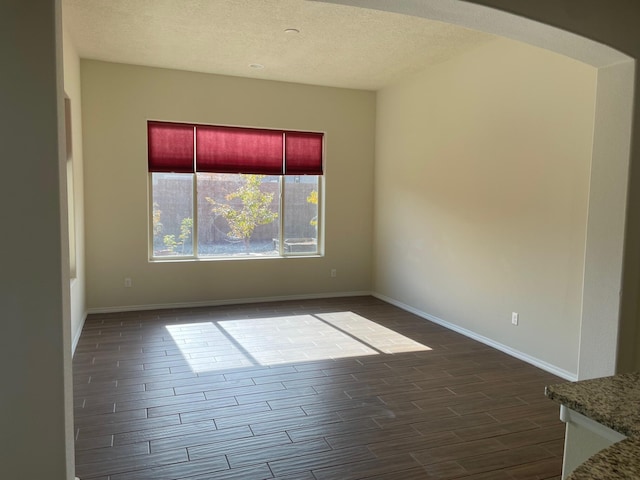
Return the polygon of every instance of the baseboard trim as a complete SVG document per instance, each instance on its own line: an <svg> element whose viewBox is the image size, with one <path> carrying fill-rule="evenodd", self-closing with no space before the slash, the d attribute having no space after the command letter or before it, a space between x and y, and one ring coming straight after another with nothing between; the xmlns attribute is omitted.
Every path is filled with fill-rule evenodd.
<svg viewBox="0 0 640 480"><path fill-rule="evenodd" d="M113 313L132 311L159 310L182 308L191 308L215 306L234 305L279 301L302 300L306 300L326 298L351 297L360 296L369 296L373 294L369 291L354 291L352 292L332 292L324 293L261 297L228 299L193 302L185 302L161 304L132 305L122 306L106 307L88 308L88 314Z"/></svg>
<svg viewBox="0 0 640 480"><path fill-rule="evenodd" d="M467 337L480 342L548 372L567 380L572 381L578 380L577 374L568 371L527 354L495 341L489 338L467 329L454 324L430 314L424 312L404 303L373 291L371 295L377 298L434 323L461 334Z"/></svg>
<svg viewBox="0 0 640 480"><path fill-rule="evenodd" d="M82 318L81 324L80 325L77 331L76 331L72 340L72 358L75 354L75 352L82 333L84 325L88 315L88 312L85 312Z"/></svg>

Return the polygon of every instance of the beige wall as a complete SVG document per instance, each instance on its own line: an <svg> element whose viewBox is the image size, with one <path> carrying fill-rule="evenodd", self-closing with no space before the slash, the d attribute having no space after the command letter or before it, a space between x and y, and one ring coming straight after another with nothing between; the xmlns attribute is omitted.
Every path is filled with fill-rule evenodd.
<svg viewBox="0 0 640 480"><path fill-rule="evenodd" d="M375 243L374 292L479 335L542 362L568 376L576 376L578 358L589 187L596 91L596 69L550 52L502 38L378 92L377 154L375 177ZM511 326L512 311L520 313L520 326Z"/></svg>
<svg viewBox="0 0 640 480"><path fill-rule="evenodd" d="M184 72L82 60L82 98L84 135L87 301L89 309L102 309L224 301L371 291L371 272L372 201L375 119L375 94L371 92L299 85ZM149 263L147 250L148 210L146 152L146 119L308 130L326 132L326 199L325 210L326 255L320 258ZM124 277L132 277L134 287L124 289ZM331 268L337 269L337 278L330 278Z"/></svg>
<svg viewBox="0 0 640 480"><path fill-rule="evenodd" d="M71 333L74 347L79 339L82 327L86 317L84 247L84 195L82 141L82 121L80 71L80 60L73 44L68 34L64 30L63 35L64 81L64 90L71 103L71 110L73 173L73 200L72 213L75 218L75 233L76 273L75 278L71 279L70 292Z"/></svg>
<svg viewBox="0 0 640 480"><path fill-rule="evenodd" d="M640 367L640 324L638 294L640 290L640 215L636 214L640 206L640 168L637 168L640 138L640 122L631 119L640 117L640 97L633 95L640 85L640 77L635 74L636 60L640 55L640 44L634 22L640 13L640 3L630 0L615 0L605 3L600 0L541 0L534 3L523 0L471 0L467 3L438 0L384 2L377 0L325 0L332 2L386 10L453 23L521 41L556 52L598 68L597 102L590 189L584 287L578 377L582 379L602 376ZM496 6L495 10L484 5Z"/></svg>
<svg viewBox="0 0 640 480"><path fill-rule="evenodd" d="M625 53L635 60L635 76L633 83L636 92L640 91L640 76L637 71L637 62L640 57L640 31L637 27L637 20L640 16L640 3L635 0L565 0L561 2L554 0L540 0L533 2L526 0L466 0L470 3L477 3L515 14L519 16L558 27L581 36L595 40ZM621 296L618 343L619 349L617 367L618 371L640 370L640 165L640 96L637 92L634 96L627 96L627 103L633 110L632 135L625 232L624 269ZM609 120L616 121L622 120L618 116ZM616 321L605 317L604 322ZM627 121L624 128L630 127Z"/></svg>

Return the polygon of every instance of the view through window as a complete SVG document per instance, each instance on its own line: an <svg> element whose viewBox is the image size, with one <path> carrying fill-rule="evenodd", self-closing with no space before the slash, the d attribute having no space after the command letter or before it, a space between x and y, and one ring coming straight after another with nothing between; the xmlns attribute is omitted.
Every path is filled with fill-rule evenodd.
<svg viewBox="0 0 640 480"><path fill-rule="evenodd" d="M319 176L288 177L245 174L200 173L196 174L166 173L152 173L152 213L153 257L196 256L200 257L305 255L318 253L318 241L319 211L318 206Z"/></svg>

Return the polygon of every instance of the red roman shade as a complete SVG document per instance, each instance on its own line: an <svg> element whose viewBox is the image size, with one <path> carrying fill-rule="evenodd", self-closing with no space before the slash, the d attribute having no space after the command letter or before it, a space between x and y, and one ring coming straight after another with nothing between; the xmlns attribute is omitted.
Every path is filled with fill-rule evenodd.
<svg viewBox="0 0 640 480"><path fill-rule="evenodd" d="M300 132L236 127L195 125L156 121L148 121L148 166L150 172L194 173L195 172L259 174L274 175L323 175L323 133Z"/></svg>
<svg viewBox="0 0 640 480"><path fill-rule="evenodd" d="M279 175L283 174L283 146L282 131L232 127L206 126L196 126L196 169L200 172L233 173Z"/></svg>
<svg viewBox="0 0 640 480"><path fill-rule="evenodd" d="M296 132L285 132L285 174L290 175L323 175L323 169L322 160L323 158L323 134L318 133Z"/></svg>
<svg viewBox="0 0 640 480"><path fill-rule="evenodd" d="M150 172L159 172L194 173L194 129L193 125L164 122L148 121L148 167Z"/></svg>

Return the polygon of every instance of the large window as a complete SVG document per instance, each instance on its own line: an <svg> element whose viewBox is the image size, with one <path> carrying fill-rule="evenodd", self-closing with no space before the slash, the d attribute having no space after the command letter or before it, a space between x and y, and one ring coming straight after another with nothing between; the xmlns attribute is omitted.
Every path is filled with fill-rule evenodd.
<svg viewBox="0 0 640 480"><path fill-rule="evenodd" d="M323 174L323 135L319 133L180 124L150 121L148 125L148 141L150 188L150 250L152 259L184 258L261 257L318 255L321 250L318 233L322 225L320 203Z"/></svg>

